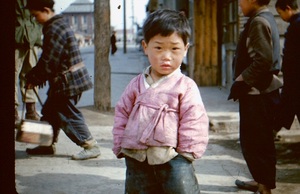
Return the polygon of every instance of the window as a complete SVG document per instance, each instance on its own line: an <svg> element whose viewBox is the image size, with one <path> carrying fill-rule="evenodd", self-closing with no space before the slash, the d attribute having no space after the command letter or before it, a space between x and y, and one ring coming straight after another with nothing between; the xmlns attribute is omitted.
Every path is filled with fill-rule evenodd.
<svg viewBox="0 0 300 194"><path fill-rule="evenodd" d="M86 24L87 22L87 16L85 15L83 16L82 17L82 24Z"/></svg>
<svg viewBox="0 0 300 194"><path fill-rule="evenodd" d="M73 16L73 22L74 20L73 24L78 24L78 17L77 16Z"/></svg>
<svg viewBox="0 0 300 194"><path fill-rule="evenodd" d="M225 3L224 2L223 13L223 32L224 37L223 41L226 43L237 43L239 35L238 14L238 4L237 0L230 0Z"/></svg>

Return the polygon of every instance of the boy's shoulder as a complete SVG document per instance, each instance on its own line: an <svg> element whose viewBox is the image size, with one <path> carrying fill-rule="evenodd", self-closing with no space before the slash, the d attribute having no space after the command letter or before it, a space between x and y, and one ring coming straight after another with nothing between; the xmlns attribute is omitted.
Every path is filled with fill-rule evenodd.
<svg viewBox="0 0 300 194"><path fill-rule="evenodd" d="M132 85L130 86L134 85L135 88L137 84L138 86L142 80L143 82L144 77L144 74L142 73L138 75L131 79L128 85Z"/></svg>
<svg viewBox="0 0 300 194"><path fill-rule="evenodd" d="M296 18L294 19L295 23L299 24L300 22L300 12L295 13L292 17Z"/></svg>
<svg viewBox="0 0 300 194"><path fill-rule="evenodd" d="M67 24L62 14L57 14L48 19L48 22L47 20L48 25L58 25L65 26Z"/></svg>
<svg viewBox="0 0 300 194"><path fill-rule="evenodd" d="M191 78L181 73L173 76L174 77L172 82L179 87L190 88L198 87L195 81Z"/></svg>
<svg viewBox="0 0 300 194"><path fill-rule="evenodd" d="M195 81L191 78L183 74L182 78L186 83L194 85L197 85Z"/></svg>
<svg viewBox="0 0 300 194"><path fill-rule="evenodd" d="M266 27L270 28L271 26L271 25L265 14L268 14L268 12L264 12L266 13L262 13L257 15L251 20L250 24L250 28L254 28L260 31L261 29ZM274 20L275 22L275 19Z"/></svg>
<svg viewBox="0 0 300 194"><path fill-rule="evenodd" d="M48 23L44 25L44 29L46 29L46 31L51 31L49 32L57 34L73 32L72 28L68 25L62 15L55 15L46 22Z"/></svg>

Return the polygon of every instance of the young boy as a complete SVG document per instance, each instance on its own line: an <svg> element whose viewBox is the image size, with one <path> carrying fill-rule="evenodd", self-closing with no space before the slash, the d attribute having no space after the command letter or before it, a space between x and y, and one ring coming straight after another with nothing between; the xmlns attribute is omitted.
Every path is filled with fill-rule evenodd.
<svg viewBox="0 0 300 194"><path fill-rule="evenodd" d="M43 25L43 32L44 36L43 43L43 52L36 66L26 75L27 81L27 87L30 88L37 85L41 87L48 81L49 83L48 97L43 107L42 112L43 115L42 120L48 121L52 125L54 133L53 142L52 146L39 146L35 148L26 150L28 154L34 155L55 154L55 144L61 127L68 137L76 144L85 149L71 158L75 160L80 160L98 157L100 154L100 150L95 139L94 139L85 123L83 115L75 106L80 98L82 92L92 88L92 83L86 68L83 63L77 42L74 33L71 29L65 22L62 15L56 15L53 9L54 4L54 0L28 0L26 6L39 23Z"/></svg>
<svg viewBox="0 0 300 194"><path fill-rule="evenodd" d="M283 74L284 85L282 89L281 98L281 111L279 111L280 115L277 120L281 122L280 124L287 129L290 129L296 114L299 122L300 116L300 88L299 90L300 82L300 57L299 53L300 39L299 35L300 33L300 11L296 0L277 0L275 5L278 13L283 20L290 23L285 34L285 40L283 52L282 70Z"/></svg>
<svg viewBox="0 0 300 194"><path fill-rule="evenodd" d="M279 94L279 90L281 83L276 76L279 72L280 60L280 52L279 35L276 23L273 14L266 8L271 0L240 0L239 5L244 15L249 18L240 37L233 65L235 82L233 83L229 99L239 99L240 125L240 140L242 152L254 181L244 182L236 179L236 185L240 188L253 191L262 194L271 194L271 189L275 189L276 173L276 161L275 148L273 136L273 125L275 111L280 99Z"/></svg>
<svg viewBox="0 0 300 194"><path fill-rule="evenodd" d="M158 10L149 15L144 24L143 29L144 39L142 43L145 53L148 57L150 65L144 72L133 79L126 88L115 108L115 121L113 129L114 144L113 151L115 155L119 158L125 157L126 165L127 168L126 173L125 192L129 194L134 193L161 193L184 194L191 193L196 194L200 193L199 187L192 163L196 159L200 158L204 154L208 141L208 117L200 95L199 89L194 81L180 72L180 65L188 49L188 39L190 35L190 29L187 18L181 13L173 10Z"/></svg>

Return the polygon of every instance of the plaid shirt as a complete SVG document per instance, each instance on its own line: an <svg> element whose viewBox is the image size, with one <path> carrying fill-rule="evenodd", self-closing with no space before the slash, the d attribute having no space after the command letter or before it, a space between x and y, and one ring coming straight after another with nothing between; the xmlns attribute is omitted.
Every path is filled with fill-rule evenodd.
<svg viewBox="0 0 300 194"><path fill-rule="evenodd" d="M59 76L60 76L72 66L82 62L82 60L78 44L73 31L70 27L64 20L62 15L55 15L48 21L44 24L43 31L44 36L43 43L43 51L41 56L36 66L32 71L30 77L36 79L35 82L38 85L48 80L50 85L50 93L61 94L68 96L73 96L77 95L86 90L92 88L92 83L89 75L87 71L86 67L80 68L74 75L74 77L72 73L71 80L64 80L60 78L61 82L54 82L53 80ZM71 78L68 74L67 76L63 76L63 78Z"/></svg>

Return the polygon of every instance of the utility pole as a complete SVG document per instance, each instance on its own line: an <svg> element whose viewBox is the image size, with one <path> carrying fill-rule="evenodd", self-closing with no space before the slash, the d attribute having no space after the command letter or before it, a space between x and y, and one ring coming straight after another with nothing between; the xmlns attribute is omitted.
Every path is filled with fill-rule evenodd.
<svg viewBox="0 0 300 194"><path fill-rule="evenodd" d="M127 53L126 44L127 40L126 25L126 0L123 0L123 11L124 9L123 13L124 11L123 20L124 20L123 23L124 23L123 28L124 28L123 31L123 37L124 37L123 39L124 43L123 41L124 45L124 53Z"/></svg>
<svg viewBox="0 0 300 194"><path fill-rule="evenodd" d="M111 108L111 72L109 60L110 42L110 33L111 35L110 28L111 30L110 23L110 0L94 0L94 27L95 25L94 32L95 36L94 40L95 44L95 51L94 78L94 105L98 110L103 111L109 111Z"/></svg>
<svg viewBox="0 0 300 194"><path fill-rule="evenodd" d="M133 23L135 23L134 19L135 21L134 10L134 5L133 1L135 0L131 0L132 15L131 19L132 17L132 36L135 40L134 26L135 24Z"/></svg>

